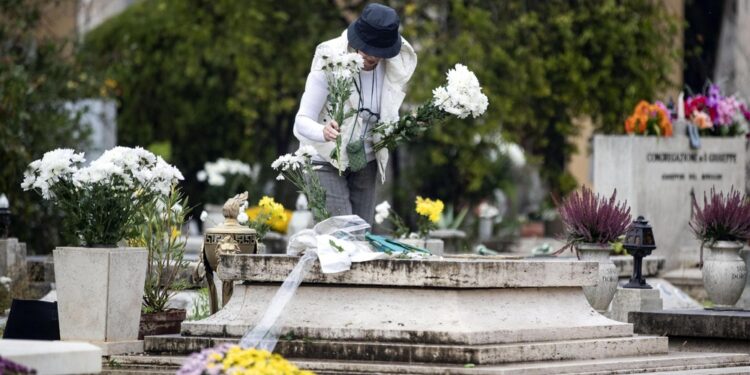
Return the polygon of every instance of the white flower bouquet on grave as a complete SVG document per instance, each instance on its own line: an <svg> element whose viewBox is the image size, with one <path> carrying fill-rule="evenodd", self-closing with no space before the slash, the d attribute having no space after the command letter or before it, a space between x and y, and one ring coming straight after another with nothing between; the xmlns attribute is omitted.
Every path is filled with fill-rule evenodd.
<svg viewBox="0 0 750 375"><path fill-rule="evenodd" d="M304 194L308 200L308 205L316 221L319 222L330 217L330 215L326 208L326 191L321 185L318 177L314 170L319 168L312 165L311 157L317 152L312 146L302 146L293 154L285 154L276 159L271 165L272 168L280 172L276 180L287 180L297 187L299 193Z"/></svg>
<svg viewBox="0 0 750 375"><path fill-rule="evenodd" d="M432 125L445 119L451 115L463 120L470 115L474 118L481 116L486 110L488 106L488 98L483 94L478 80L475 74L462 64L456 64L454 68L447 72L447 85L439 87L433 90L433 98L417 108L416 112L406 115L395 121L388 121L380 123L373 128L371 132L381 138L373 146L375 151L388 148L394 148L400 144L408 141L421 134Z"/></svg>
<svg viewBox="0 0 750 375"><path fill-rule="evenodd" d="M329 116L338 123L339 127L343 126L344 121L350 117L357 114L357 110L353 109L349 111L345 111L345 104L351 96L352 92L352 88L355 83L354 78L360 71L363 67L364 63L362 57L356 53L350 53L340 52L327 48L321 48L316 52L319 58L315 60L320 62L320 66L315 67L323 71L327 80L328 93L326 109ZM340 133L336 140L336 146L330 156L335 161L340 174L345 169L341 164L341 147L342 137Z"/></svg>
<svg viewBox="0 0 750 375"><path fill-rule="evenodd" d="M123 239L133 238L140 222L143 218L140 211L144 206L158 197L169 194L173 186L183 177L179 170L159 157L141 148L116 147L105 152L101 157L85 167L81 167L85 161L83 153L77 153L71 149L58 149L45 153L42 158L31 163L24 176L24 180L21 185L24 190L35 190L45 199L51 201L65 213L65 225L75 234L77 239L85 246L113 246Z"/></svg>

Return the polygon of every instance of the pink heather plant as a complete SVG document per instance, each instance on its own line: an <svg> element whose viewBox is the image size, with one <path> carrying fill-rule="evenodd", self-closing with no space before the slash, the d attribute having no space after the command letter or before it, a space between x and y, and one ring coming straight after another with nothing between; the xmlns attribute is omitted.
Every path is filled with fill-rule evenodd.
<svg viewBox="0 0 750 375"><path fill-rule="evenodd" d="M580 243L608 244L616 241L618 237L624 234L631 221L630 209L625 202L616 202L616 189L608 200L584 186L581 191L570 194L560 205L558 202L558 210L565 227L567 243L560 251Z"/></svg>
<svg viewBox="0 0 750 375"><path fill-rule="evenodd" d="M691 228L696 237L704 243L712 243L718 241L747 241L750 237L750 201L738 191L733 188L726 195L722 192L717 193L713 187L710 191L710 197L707 198L705 192L703 207L699 207L695 196L692 197L693 213L690 223Z"/></svg>

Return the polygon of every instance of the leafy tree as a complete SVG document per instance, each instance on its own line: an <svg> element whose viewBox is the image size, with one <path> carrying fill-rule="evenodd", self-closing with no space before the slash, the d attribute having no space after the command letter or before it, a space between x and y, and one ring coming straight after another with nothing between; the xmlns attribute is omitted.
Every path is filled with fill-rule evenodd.
<svg viewBox="0 0 750 375"><path fill-rule="evenodd" d="M115 95L119 103L118 118L119 143L130 145L171 144L171 159L183 172L187 178L186 194L195 197L202 187L194 183L196 172L203 168L203 163L223 156L251 163L258 162L265 167L261 175L268 181L273 174L268 166L278 155L288 152L294 141L292 127L316 44L341 34L346 26L336 7L323 0L300 1L226 0L155 0L136 3L121 14L109 20L86 36L81 57L118 84Z"/></svg>
<svg viewBox="0 0 750 375"><path fill-rule="evenodd" d="M86 138L86 131L79 125L78 116L73 116L65 107L65 103L91 92L96 82L91 75L85 74L66 51L71 51L69 42L40 37L37 33L40 17L40 6L48 2L33 0L1 0L0 5L0 193L7 194L14 217L11 234L28 243L30 249L45 254L60 242L60 218L53 207L41 202L37 194L22 191L20 185L23 179L23 173L30 162L42 156L44 152L61 147L79 147Z"/></svg>
<svg viewBox="0 0 750 375"><path fill-rule="evenodd" d="M553 194L565 193L576 186L575 179L564 170L570 156L577 151L570 138L577 134L576 118L591 117L598 130L609 133L621 132L623 120L639 99L650 99L669 83L668 74L674 65L677 48L673 43L675 23L658 2L647 0L617 1L520 0L500 1L456 0L437 2L422 0L392 2L404 13L404 31L419 48L419 63L407 99L414 102L429 99L432 89L444 81L444 73L457 62L465 64L476 73L490 101L488 112L482 119L449 121L430 132L424 141L409 149L417 174L405 172L403 176L421 176L409 179L419 193L435 195L450 201L475 200L487 196L502 170L492 159L482 156L492 149L498 136L520 144L529 155L532 162L540 166L544 181Z"/></svg>

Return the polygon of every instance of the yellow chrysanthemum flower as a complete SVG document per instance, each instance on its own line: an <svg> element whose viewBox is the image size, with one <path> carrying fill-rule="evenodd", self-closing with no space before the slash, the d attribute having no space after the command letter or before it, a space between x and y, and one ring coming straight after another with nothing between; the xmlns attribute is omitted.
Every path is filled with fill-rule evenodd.
<svg viewBox="0 0 750 375"><path fill-rule="evenodd" d="M416 212L420 215L427 217L431 222L436 223L440 220L441 215L444 208L443 202L439 199L435 200L418 196L416 199Z"/></svg>

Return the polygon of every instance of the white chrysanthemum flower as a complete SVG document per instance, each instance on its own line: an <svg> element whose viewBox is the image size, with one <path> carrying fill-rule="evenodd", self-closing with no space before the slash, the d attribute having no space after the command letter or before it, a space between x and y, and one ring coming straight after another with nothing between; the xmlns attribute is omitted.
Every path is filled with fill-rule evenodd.
<svg viewBox="0 0 750 375"><path fill-rule="evenodd" d="M196 176L198 181L204 182L205 181L206 181L208 176L206 171L204 170L202 170L198 172Z"/></svg>
<svg viewBox="0 0 750 375"><path fill-rule="evenodd" d="M171 208L171 209L175 214L179 214L183 211L183 207L179 203L175 203Z"/></svg>
<svg viewBox="0 0 750 375"><path fill-rule="evenodd" d="M311 157L318 153L317 152L313 146L307 145L302 145L295 153L296 156L302 156Z"/></svg>
<svg viewBox="0 0 750 375"><path fill-rule="evenodd" d="M281 181L285 180L284 176L282 175L284 174L279 174L276 178L276 180Z"/></svg>
<svg viewBox="0 0 750 375"><path fill-rule="evenodd" d="M208 218L208 214L205 210L201 212L200 218L201 222L206 222L204 221Z"/></svg>
<svg viewBox="0 0 750 375"><path fill-rule="evenodd" d="M391 207L388 201L383 201L374 208L377 213L384 214L385 217L387 217L390 209Z"/></svg>
<svg viewBox="0 0 750 375"><path fill-rule="evenodd" d="M378 224L382 224L384 222L385 218L384 216L379 213L378 212L375 216L375 222Z"/></svg>
<svg viewBox="0 0 750 375"><path fill-rule="evenodd" d="M480 84L474 73L470 71L467 67L461 64L456 64L456 66L447 73L447 85L439 87L433 90L433 101L437 107L446 112L454 115L462 119L470 115L475 118L483 114L486 110L488 106L488 98L482 93Z"/></svg>
<svg viewBox="0 0 750 375"><path fill-rule="evenodd" d="M24 179L21 185L24 190L37 189L45 199L50 199L55 195L49 190L61 180L65 180L71 177L78 169L77 164L84 162L84 153L76 153L71 149L55 149L44 154L42 159L36 160L29 164L29 167L24 174Z"/></svg>
<svg viewBox="0 0 750 375"><path fill-rule="evenodd" d="M247 223L249 219L247 214L245 212L241 212L237 217L237 221L241 224L245 224Z"/></svg>

